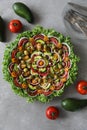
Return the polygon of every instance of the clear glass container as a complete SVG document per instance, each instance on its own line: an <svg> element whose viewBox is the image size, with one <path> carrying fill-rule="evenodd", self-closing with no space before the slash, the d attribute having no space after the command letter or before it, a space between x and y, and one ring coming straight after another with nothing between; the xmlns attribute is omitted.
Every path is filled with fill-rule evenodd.
<svg viewBox="0 0 87 130"><path fill-rule="evenodd" d="M69 13L72 9L73 10L77 12L79 11L77 10L76 10L71 6L67 4L64 9L62 15L63 13L63 20L67 33L71 36L69 37L80 39L87 39L87 35L85 35L85 33L80 29L82 28L79 28L76 24L75 25L73 21L73 23L71 22L70 21L69 17L68 16L71 14ZM79 2L75 4L78 4L84 6L86 6L84 4L87 4L87 2L86 0L84 3L83 1L83 4L79 3ZM84 12L84 11L80 12L82 13L82 17ZM87 26L87 23L84 24ZM85 17L87 20L87 16ZM71 17L74 17L72 16L74 15L70 16ZM73 3L75 3L74 0ZM67 18L67 16L68 17L68 21ZM87 14L87 12L85 13ZM74 18L72 18L72 19L73 19ZM86 3L85 3L85 2L86 2Z"/></svg>

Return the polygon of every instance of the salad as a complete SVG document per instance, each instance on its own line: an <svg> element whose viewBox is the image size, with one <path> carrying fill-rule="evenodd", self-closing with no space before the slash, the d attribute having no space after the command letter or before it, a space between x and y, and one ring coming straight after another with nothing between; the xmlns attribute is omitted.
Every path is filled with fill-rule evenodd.
<svg viewBox="0 0 87 130"><path fill-rule="evenodd" d="M54 97L62 95L63 92L66 87L73 83L73 82L76 78L77 72L78 70L77 63L80 59L74 54L73 50L73 46L71 42L69 37L65 37L60 33L59 33L52 29L45 29L41 26L37 26L31 31L26 31L18 35L15 41L6 46L5 53L4 51L3 66L3 72L5 80L9 82L10 83L12 88L17 95L18 93L18 95L26 98L28 102L32 102L36 100L43 102L47 102L50 101Z"/></svg>

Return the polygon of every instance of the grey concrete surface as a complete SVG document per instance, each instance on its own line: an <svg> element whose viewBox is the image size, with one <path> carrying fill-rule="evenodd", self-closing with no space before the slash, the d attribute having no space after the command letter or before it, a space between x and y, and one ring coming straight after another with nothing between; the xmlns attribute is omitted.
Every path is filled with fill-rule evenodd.
<svg viewBox="0 0 87 130"><path fill-rule="evenodd" d="M2 69L2 65L3 55L5 48L6 44L8 44L12 41L14 41L17 35L18 34L13 34L8 31L8 22L12 19L20 19L22 22L24 26L24 30L28 30L33 28L34 26L38 24L43 26L47 28L54 28L55 30L60 32L64 34L64 35L68 35L65 29L62 18L62 12L65 6L69 0L19 0L19 1L23 2L29 6L33 13L35 18L35 22L34 24L30 24L26 21L20 17L16 15L12 9L12 4L18 0L1 0L0 3L0 14L6 22L6 34L7 40L6 38L6 43L0 43L0 130L87 130L87 107L82 110L75 112L66 112L61 106L61 100L67 97L86 98L87 98L87 95L83 96L77 93L75 87L77 82L82 79L87 80L87 40L71 39L73 43L75 52L80 58L81 59L78 65L79 67L79 71L78 76L74 84L67 88L62 96L54 99L49 103L44 104L39 102L29 103L26 102L25 99L14 94L11 89L9 84L3 79ZM48 106L49 106L52 105L57 106L60 110L60 114L58 119L54 121L48 120L45 115L45 111ZM83 0L84 3L87 0ZM77 1L79 4L79 0Z"/></svg>

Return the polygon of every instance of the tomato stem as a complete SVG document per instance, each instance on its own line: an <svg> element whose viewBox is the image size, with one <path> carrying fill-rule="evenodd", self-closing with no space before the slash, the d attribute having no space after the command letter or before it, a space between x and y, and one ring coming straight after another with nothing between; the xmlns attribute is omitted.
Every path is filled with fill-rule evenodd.
<svg viewBox="0 0 87 130"><path fill-rule="evenodd" d="M52 117L54 117L56 113L54 112L52 112Z"/></svg>
<svg viewBox="0 0 87 130"><path fill-rule="evenodd" d="M83 89L86 90L87 90L87 86L84 86Z"/></svg>
<svg viewBox="0 0 87 130"><path fill-rule="evenodd" d="M13 23L14 27L15 26L19 25L17 23Z"/></svg>

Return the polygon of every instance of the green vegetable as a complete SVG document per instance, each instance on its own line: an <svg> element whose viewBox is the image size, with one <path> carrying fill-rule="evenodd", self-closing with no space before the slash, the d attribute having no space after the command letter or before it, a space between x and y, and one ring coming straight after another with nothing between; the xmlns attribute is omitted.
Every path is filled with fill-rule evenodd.
<svg viewBox="0 0 87 130"><path fill-rule="evenodd" d="M18 71L18 65L16 63L14 66L14 70L17 71Z"/></svg>
<svg viewBox="0 0 87 130"><path fill-rule="evenodd" d="M21 2L17 2L15 3L14 3L12 7L13 7L13 9L17 15L18 15L26 19L29 23L33 23L33 19L34 21L33 16L30 9L23 3Z"/></svg>
<svg viewBox="0 0 87 130"><path fill-rule="evenodd" d="M36 90L36 87L33 87L33 86L29 84L28 87L32 90Z"/></svg>
<svg viewBox="0 0 87 130"><path fill-rule="evenodd" d="M3 42L5 41L5 25L4 21L0 15L0 41Z"/></svg>
<svg viewBox="0 0 87 130"><path fill-rule="evenodd" d="M23 54L20 52L18 52L16 56L17 56L17 58L21 56Z"/></svg>
<svg viewBox="0 0 87 130"><path fill-rule="evenodd" d="M44 43L44 41L42 40L37 40L37 42L45 44Z"/></svg>
<svg viewBox="0 0 87 130"><path fill-rule="evenodd" d="M40 68L39 71L41 72L45 72L46 70L46 68Z"/></svg>
<svg viewBox="0 0 87 130"><path fill-rule="evenodd" d="M49 89L50 85L50 84L49 82L47 86L44 86L44 89Z"/></svg>
<svg viewBox="0 0 87 130"><path fill-rule="evenodd" d="M24 80L22 76L20 74L19 79L19 80L22 84L24 81Z"/></svg>
<svg viewBox="0 0 87 130"><path fill-rule="evenodd" d="M83 108L87 106L87 99L79 99L71 98L67 98L63 100L62 100L61 104L62 106L65 110L74 112L75 111Z"/></svg>

